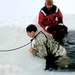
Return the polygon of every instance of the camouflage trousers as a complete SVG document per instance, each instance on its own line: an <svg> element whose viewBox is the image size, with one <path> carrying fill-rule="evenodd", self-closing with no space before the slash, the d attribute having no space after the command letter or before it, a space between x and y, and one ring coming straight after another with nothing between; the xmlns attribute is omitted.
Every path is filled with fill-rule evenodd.
<svg viewBox="0 0 75 75"><path fill-rule="evenodd" d="M55 61L58 67L60 68L64 68L68 67L68 66L70 63L70 58L67 56L62 56L64 57L59 57L58 60Z"/></svg>

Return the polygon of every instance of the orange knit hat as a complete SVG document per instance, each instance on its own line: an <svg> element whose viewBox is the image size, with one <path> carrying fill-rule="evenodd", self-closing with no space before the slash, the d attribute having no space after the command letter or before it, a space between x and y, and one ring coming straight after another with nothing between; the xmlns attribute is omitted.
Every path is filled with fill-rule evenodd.
<svg viewBox="0 0 75 75"><path fill-rule="evenodd" d="M48 5L53 5L53 0L45 0L45 3Z"/></svg>

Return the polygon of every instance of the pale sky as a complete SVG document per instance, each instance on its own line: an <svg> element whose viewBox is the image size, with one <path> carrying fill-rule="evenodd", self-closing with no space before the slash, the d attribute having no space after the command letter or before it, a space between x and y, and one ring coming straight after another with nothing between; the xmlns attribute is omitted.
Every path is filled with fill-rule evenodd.
<svg viewBox="0 0 75 75"><path fill-rule="evenodd" d="M0 0L0 17L1 17L5 16L3 17L13 16L11 17L15 16L28 15L37 15L40 10L44 5L45 1L44 3L45 0ZM75 0L54 0L54 4L56 5L61 9L62 13L75 14L75 8L74 10L75 4Z"/></svg>

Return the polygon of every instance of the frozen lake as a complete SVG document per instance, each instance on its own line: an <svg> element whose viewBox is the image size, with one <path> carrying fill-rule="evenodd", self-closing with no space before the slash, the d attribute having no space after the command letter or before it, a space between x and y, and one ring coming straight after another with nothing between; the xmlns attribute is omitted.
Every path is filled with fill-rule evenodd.
<svg viewBox="0 0 75 75"><path fill-rule="evenodd" d="M62 74L67 75L65 74L69 75L73 74L74 75L75 73L73 72L56 72L44 71L45 64L45 60L44 59L36 58L38 57L33 57L31 53L30 53L28 49L29 49L30 44L29 45L20 49L14 51L6 52L0 52L0 75L42 75L40 74L45 75L55 75L53 74L60 75L64 75ZM6 50L16 48L28 43L29 41L30 43L30 38L27 35L25 31L26 26L29 24L33 23L37 25L39 27L37 23L37 18L32 16L28 16L26 17L27 16L17 19L8 18L4 20L4 18L1 22L0 20L0 50ZM75 15L64 15L64 23L69 29L70 30L75 30Z"/></svg>

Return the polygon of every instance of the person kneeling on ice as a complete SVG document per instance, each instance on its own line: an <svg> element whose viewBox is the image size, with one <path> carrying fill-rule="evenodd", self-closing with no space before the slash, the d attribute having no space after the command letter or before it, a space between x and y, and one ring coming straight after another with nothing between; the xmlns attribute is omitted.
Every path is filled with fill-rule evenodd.
<svg viewBox="0 0 75 75"><path fill-rule="evenodd" d="M48 33L53 35L54 39L62 45L64 44L63 40L64 38L68 33L68 28L65 24L64 26L63 19L63 15L61 11L58 7L58 5L57 7L54 3L54 0L45 0L45 4L41 9L38 16L38 23L44 30L44 31L48 32Z"/></svg>
<svg viewBox="0 0 75 75"><path fill-rule="evenodd" d="M31 46L29 50L30 50L30 51L33 55L41 58L45 58L46 59L46 63L45 70L54 69L62 68L67 67L68 67L69 63L69 57L65 54L67 54L66 51L66 50L63 46L59 45L59 43L55 41L52 35L53 34L49 34L45 32L38 30L36 26L33 24L31 24L27 26L26 31L28 36L34 39L31 40L35 40L35 42L34 47Z"/></svg>

